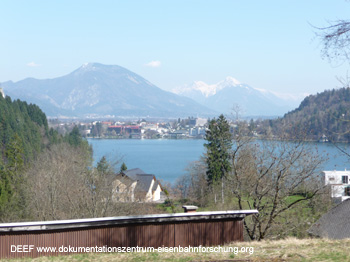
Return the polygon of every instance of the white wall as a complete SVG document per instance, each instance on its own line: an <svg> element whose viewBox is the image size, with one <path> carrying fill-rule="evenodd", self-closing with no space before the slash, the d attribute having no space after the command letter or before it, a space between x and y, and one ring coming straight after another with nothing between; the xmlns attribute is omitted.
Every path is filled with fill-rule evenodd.
<svg viewBox="0 0 350 262"><path fill-rule="evenodd" d="M350 198L350 196L346 196L345 193L345 188L350 186L350 171L337 171L333 170L335 171L323 171L322 173L325 185L330 185L331 187L331 196L335 198L342 198L342 201L346 199ZM343 183L343 177L347 177L348 179L347 183Z"/></svg>

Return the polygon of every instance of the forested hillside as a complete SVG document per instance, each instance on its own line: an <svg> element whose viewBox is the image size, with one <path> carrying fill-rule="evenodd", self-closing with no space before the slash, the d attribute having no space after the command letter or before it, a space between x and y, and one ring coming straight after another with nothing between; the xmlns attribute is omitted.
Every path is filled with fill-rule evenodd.
<svg viewBox="0 0 350 262"><path fill-rule="evenodd" d="M264 133L272 132L273 135L282 136L286 134L293 135L298 134L304 136L305 139L314 140L320 140L324 134L327 138L333 141L337 141L350 142L350 88L343 88L335 90L335 89L322 92L315 95L310 95L303 100L298 108L288 113L282 118L274 120L262 121L259 132Z"/></svg>
<svg viewBox="0 0 350 262"><path fill-rule="evenodd" d="M12 101L10 97L4 98L0 95L0 130L1 150L0 152L2 161L6 164L10 159L12 154L15 149L14 146L20 152L24 162L28 162L46 146L50 143L58 142L58 136L56 131L49 130L46 116L37 105L29 104L19 100Z"/></svg>
<svg viewBox="0 0 350 262"><path fill-rule="evenodd" d="M38 106L18 100L12 101L10 97L4 98L0 95L0 221L14 221L28 218L28 210L26 208L28 197L25 190L28 189L28 180L25 175L26 172L44 151L48 149L55 144L59 144L66 141L68 145L74 145L81 141L81 137L77 129L64 137L60 136L55 130L49 129L46 116Z"/></svg>

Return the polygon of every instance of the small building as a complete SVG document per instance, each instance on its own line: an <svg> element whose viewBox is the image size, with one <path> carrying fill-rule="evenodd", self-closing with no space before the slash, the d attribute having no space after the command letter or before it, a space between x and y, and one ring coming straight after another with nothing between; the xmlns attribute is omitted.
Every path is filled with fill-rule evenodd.
<svg viewBox="0 0 350 262"><path fill-rule="evenodd" d="M189 135L195 137L200 136L204 137L206 133L206 129L202 127L196 127L194 128L190 128Z"/></svg>
<svg viewBox="0 0 350 262"><path fill-rule="evenodd" d="M169 132L170 139L171 138L176 139L183 138L187 137L189 134L189 130L176 130L173 132Z"/></svg>
<svg viewBox="0 0 350 262"><path fill-rule="evenodd" d="M106 126L110 126L113 125L113 122L109 121L102 121L101 124Z"/></svg>
<svg viewBox="0 0 350 262"><path fill-rule="evenodd" d="M122 134L123 130L123 126L121 125L111 125L113 126L108 126L108 131L115 131L116 134Z"/></svg>
<svg viewBox="0 0 350 262"><path fill-rule="evenodd" d="M341 239L350 238L350 225L349 221L350 213L350 198L342 202L333 208L327 213L322 216L317 222L312 225L308 231L309 234L313 236L334 239Z"/></svg>
<svg viewBox="0 0 350 262"><path fill-rule="evenodd" d="M141 127L137 125L126 125L125 127L124 125L124 130L125 134L131 134L129 135L136 134L141 134Z"/></svg>
<svg viewBox="0 0 350 262"><path fill-rule="evenodd" d="M0 259L7 258L17 258L29 257L52 256L94 252L122 252L128 248L132 251L138 250L143 247L152 252L156 251L160 248L174 248L185 247L216 246L223 245L237 241L243 241L244 224L243 219L249 215L258 215L258 210L230 210L228 211L215 211L141 215L137 216L127 216L92 218L68 220L26 222L14 223L0 223ZM45 248L44 252L39 252L37 247Z"/></svg>
<svg viewBox="0 0 350 262"><path fill-rule="evenodd" d="M112 125L107 127L109 132L114 131L118 135L140 135L141 133L141 127L137 125Z"/></svg>
<svg viewBox="0 0 350 262"><path fill-rule="evenodd" d="M208 120L204 118L197 118L196 121L196 126L203 127L206 125Z"/></svg>
<svg viewBox="0 0 350 262"><path fill-rule="evenodd" d="M338 200L343 201L350 198L350 181L349 179L350 175L350 171L337 171L333 170L335 171L324 171L321 173L323 176L324 185L329 186L330 186L331 190L331 197L335 199L340 199Z"/></svg>

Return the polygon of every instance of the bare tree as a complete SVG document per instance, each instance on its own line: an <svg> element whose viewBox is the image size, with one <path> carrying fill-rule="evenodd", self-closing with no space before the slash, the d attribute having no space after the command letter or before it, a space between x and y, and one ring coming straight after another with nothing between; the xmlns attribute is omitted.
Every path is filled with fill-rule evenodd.
<svg viewBox="0 0 350 262"><path fill-rule="evenodd" d="M189 179L190 186L189 187L189 194L190 198L197 199L197 201L200 206L204 206L205 204L209 189L208 188L206 170L206 164L204 158L202 157L199 161L195 161L190 163L188 167L186 168Z"/></svg>
<svg viewBox="0 0 350 262"><path fill-rule="evenodd" d="M26 175L28 183L28 204L34 219L45 220L51 220L76 217L76 212L80 212L75 196L80 194L79 192L84 188L81 187L83 174L86 170L86 163L85 159L81 158L81 154L75 149L63 144L54 146L49 150L47 150L39 156L32 164Z"/></svg>
<svg viewBox="0 0 350 262"><path fill-rule="evenodd" d="M235 103L234 103L231 109L231 116L233 120L237 123L241 121L241 118L244 112L242 108L239 104Z"/></svg>
<svg viewBox="0 0 350 262"><path fill-rule="evenodd" d="M186 199L186 198L190 197L192 191L191 182L191 177L187 175L183 175L176 180L174 187L174 192L176 196L182 199Z"/></svg>
<svg viewBox="0 0 350 262"><path fill-rule="evenodd" d="M329 59L332 60L349 61L350 49L350 21L346 20L338 20L334 22L330 22L328 26L324 27L317 27L318 30L317 35L321 40L324 46L323 49L323 55Z"/></svg>
<svg viewBox="0 0 350 262"><path fill-rule="evenodd" d="M259 240L264 239L270 231L280 220L283 215L288 213L301 202L309 201L318 194L323 187L317 177L320 168L323 161L316 152L313 153L310 146L301 141L294 141L290 142L282 141L256 141L242 137L236 137L233 153L232 164L233 165L231 175L227 178L230 189L230 193L235 203L237 203L239 209L257 209L259 213L252 216L244 221L244 226L250 239Z"/></svg>
<svg viewBox="0 0 350 262"><path fill-rule="evenodd" d="M42 154L32 163L31 168L27 171L26 176L28 183L27 193L29 197L29 206L34 219L45 220L50 220L89 217L105 216L111 207L112 189L107 174L103 174L91 166L91 162L88 155L82 149L71 147L66 144L61 144L53 146Z"/></svg>

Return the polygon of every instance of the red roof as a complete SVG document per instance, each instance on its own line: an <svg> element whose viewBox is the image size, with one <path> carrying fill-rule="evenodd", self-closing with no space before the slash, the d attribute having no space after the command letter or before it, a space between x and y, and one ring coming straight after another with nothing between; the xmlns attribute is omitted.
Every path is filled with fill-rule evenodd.
<svg viewBox="0 0 350 262"><path fill-rule="evenodd" d="M115 126L110 126L107 128L123 128L136 129L140 129L140 126L133 126L129 125L125 126L121 125L113 125Z"/></svg>

